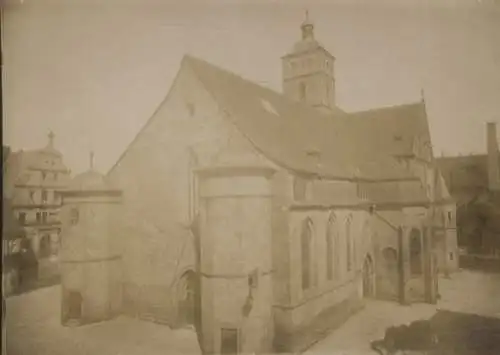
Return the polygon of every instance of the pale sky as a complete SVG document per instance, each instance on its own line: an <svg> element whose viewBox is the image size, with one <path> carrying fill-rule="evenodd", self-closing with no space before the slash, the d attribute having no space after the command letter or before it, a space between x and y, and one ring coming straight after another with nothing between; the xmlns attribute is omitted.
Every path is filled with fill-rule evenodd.
<svg viewBox="0 0 500 355"><path fill-rule="evenodd" d="M281 58L300 37L299 27L307 7L314 23L316 37L336 58L336 78L337 104L347 112L418 101L423 88L436 155L485 152L485 121L500 121L500 0L400 0L284 1L216 0L212 1L108 0L5 0L3 25L4 77L4 143L15 149L33 149L46 145L48 131L52 129L56 135L55 146L64 154L66 165L76 173L87 169L89 150L95 150L95 166L104 173L112 166L154 111L167 93L184 54L189 53L281 92Z"/></svg>

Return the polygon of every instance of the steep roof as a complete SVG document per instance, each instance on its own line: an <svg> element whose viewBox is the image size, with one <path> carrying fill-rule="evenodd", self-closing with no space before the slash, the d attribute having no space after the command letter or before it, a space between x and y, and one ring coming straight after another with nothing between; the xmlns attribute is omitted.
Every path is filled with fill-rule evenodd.
<svg viewBox="0 0 500 355"><path fill-rule="evenodd" d="M44 149L34 150L19 151L11 153L8 161L7 165L13 164L17 164L22 165L22 169L46 170L50 171L54 171L67 172L68 170L64 164L62 160L60 155L53 152L45 148Z"/></svg>
<svg viewBox="0 0 500 355"><path fill-rule="evenodd" d="M413 103L380 108L359 112L350 113L346 114L347 124L351 129L351 134L358 140L356 143L365 145L365 154L373 154L395 156L413 155L414 151L414 139L416 138L430 141L429 129L426 115L424 102Z"/></svg>
<svg viewBox="0 0 500 355"><path fill-rule="evenodd" d="M441 172L439 170L435 190L437 200L442 201L448 200L452 200L452 197L450 193L444 178Z"/></svg>
<svg viewBox="0 0 500 355"><path fill-rule="evenodd" d="M442 174L448 188L453 195L454 191L465 189L485 189L488 185L488 176L487 155L474 155L450 157L441 157L436 159L439 168Z"/></svg>
<svg viewBox="0 0 500 355"><path fill-rule="evenodd" d="M247 137L260 152L281 166L299 173L314 174L329 178L346 179L356 178L369 180L390 179L405 179L414 177L394 156L413 154L413 138L418 135L428 136L428 130L423 102L355 113L345 113L325 114L304 104L290 100L281 94L244 79L237 75L191 56L185 56L183 63L193 70L200 81L218 103L225 114L242 133Z"/></svg>
<svg viewBox="0 0 500 355"><path fill-rule="evenodd" d="M364 184L362 187L366 193L367 197L371 202L383 204L384 203L408 204L417 202L420 203L428 203L430 201L421 182L417 180L404 182L403 184L396 184L384 182L376 182Z"/></svg>
<svg viewBox="0 0 500 355"><path fill-rule="evenodd" d="M75 176L70 182L65 190L66 191L107 191L113 189L105 176L96 171L91 169Z"/></svg>

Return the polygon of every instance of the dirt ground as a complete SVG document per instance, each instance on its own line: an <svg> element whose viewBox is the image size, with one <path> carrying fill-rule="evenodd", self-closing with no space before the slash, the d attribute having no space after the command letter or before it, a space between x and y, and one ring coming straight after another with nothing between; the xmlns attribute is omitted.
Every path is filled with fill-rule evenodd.
<svg viewBox="0 0 500 355"><path fill-rule="evenodd" d="M86 354L119 355L146 354L150 355L163 354L178 354L191 355L200 354L195 332L188 329L175 331L165 326L121 316L115 320L77 328L69 328L60 326L59 286L53 286L7 299L7 342L6 346L8 355L82 355ZM369 347L370 341L382 338L386 328L392 325L406 324L418 319L430 319L440 309L500 317L500 275L465 271L459 271L447 279L443 278L440 283L441 300L437 305L417 304L409 306L401 306L395 303L372 300L368 301L365 309L352 317L341 327L308 349L305 354L374 354Z"/></svg>
<svg viewBox="0 0 500 355"><path fill-rule="evenodd" d="M437 305L417 304L406 306L401 306L395 303L374 300L369 302L364 310L350 318L342 327L331 333L324 339L313 345L304 353L308 355L339 354L374 354L370 348L370 342L384 337L386 328L395 325L408 324L415 320L430 319L439 310L445 310L496 317L500 318L500 274L489 274L462 270L453 274L448 278L441 278L439 285L441 298Z"/></svg>

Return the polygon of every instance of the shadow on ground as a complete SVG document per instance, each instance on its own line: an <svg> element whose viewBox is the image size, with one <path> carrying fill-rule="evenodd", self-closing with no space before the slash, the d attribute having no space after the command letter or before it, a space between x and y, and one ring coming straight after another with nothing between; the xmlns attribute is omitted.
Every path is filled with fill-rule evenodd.
<svg viewBox="0 0 500 355"><path fill-rule="evenodd" d="M383 355L390 354L395 354L406 351L424 352L428 354L473 355L471 354L489 355L500 354L500 319L471 314L448 311L438 311L430 320L419 320L406 325L387 328L384 339L372 342L372 349Z"/></svg>

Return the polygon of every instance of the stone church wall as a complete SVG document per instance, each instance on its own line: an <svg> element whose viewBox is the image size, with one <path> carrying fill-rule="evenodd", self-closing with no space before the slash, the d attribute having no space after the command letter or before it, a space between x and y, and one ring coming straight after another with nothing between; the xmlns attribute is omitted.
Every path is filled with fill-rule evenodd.
<svg viewBox="0 0 500 355"><path fill-rule="evenodd" d="M275 318L277 333L278 350L281 346L287 350L298 350L308 342L313 341L314 335L310 333L310 329L327 329L343 322L351 313L362 306L361 269L366 255L371 254L372 247L371 232L368 211L342 209L333 211L321 210L292 211L289 216L290 244L290 303L278 302L275 308ZM310 270L311 286L304 290L302 284L301 235L303 223L307 219L311 220L312 227L311 250L311 265ZM333 233L335 240L332 251L333 263L333 273L331 279L328 279L327 268L327 230L332 212L335 216L335 222L333 226ZM351 222L350 232L352 244L351 251L352 262L351 269L347 271L347 262L346 223L349 218Z"/></svg>
<svg viewBox="0 0 500 355"><path fill-rule="evenodd" d="M188 148L193 150L200 165L205 164L219 151L227 145L231 131L221 117L217 106L207 92L196 83L196 78L190 70L181 69L168 96L117 164L108 175L112 183L123 190L123 198L121 228L117 231L122 240L124 292L124 310L129 314L175 325L177 317L176 287L180 277L186 270L194 269L194 243L189 227L195 213L194 198L193 171L196 167Z"/></svg>

